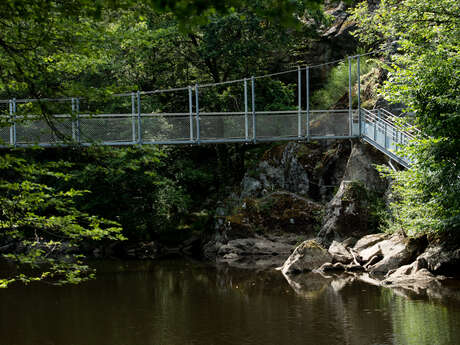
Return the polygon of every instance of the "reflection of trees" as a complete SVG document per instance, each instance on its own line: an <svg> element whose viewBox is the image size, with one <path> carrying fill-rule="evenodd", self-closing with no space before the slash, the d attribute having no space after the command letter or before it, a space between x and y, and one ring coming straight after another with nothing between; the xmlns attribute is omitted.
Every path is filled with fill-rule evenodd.
<svg viewBox="0 0 460 345"><path fill-rule="evenodd" d="M397 344L430 344L442 345L455 344L459 338L460 313L454 313L445 306L434 302L422 300L412 300L408 298L397 296L392 290L384 289L381 296L381 303L387 307L391 307L391 319L395 338Z"/></svg>

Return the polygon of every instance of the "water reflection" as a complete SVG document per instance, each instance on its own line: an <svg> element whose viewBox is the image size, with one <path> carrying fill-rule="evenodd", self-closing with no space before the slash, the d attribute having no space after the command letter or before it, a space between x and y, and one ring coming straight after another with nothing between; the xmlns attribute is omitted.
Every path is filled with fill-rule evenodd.
<svg viewBox="0 0 460 345"><path fill-rule="evenodd" d="M34 344L78 345L82 344L165 345L199 344L203 345L250 344L277 345L316 344L367 344L455 344L455 340L460 339L460 308L455 299L436 303L424 300L411 300L397 295L392 291L350 279L333 279L316 275L304 275L296 281L297 285L290 285L278 271L258 271L210 265L182 260L153 262L100 262L98 279L80 286L63 288L41 285L26 288L19 286L0 291L0 344L17 345Z"/></svg>

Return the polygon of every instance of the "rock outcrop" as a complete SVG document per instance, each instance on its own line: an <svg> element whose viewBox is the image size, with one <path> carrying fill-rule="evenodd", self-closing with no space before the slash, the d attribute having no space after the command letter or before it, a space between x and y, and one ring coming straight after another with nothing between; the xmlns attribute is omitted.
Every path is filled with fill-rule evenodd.
<svg viewBox="0 0 460 345"><path fill-rule="evenodd" d="M341 241L346 238L351 237L357 239L375 231L378 227L378 212L386 206L383 197L388 186L387 181L381 178L378 171L375 169L374 164L383 164L385 160L380 153L364 144L358 142L354 142L344 173L340 186L336 194L328 204L325 211L325 217L322 228L318 236L319 241L324 245L328 245L334 240Z"/></svg>

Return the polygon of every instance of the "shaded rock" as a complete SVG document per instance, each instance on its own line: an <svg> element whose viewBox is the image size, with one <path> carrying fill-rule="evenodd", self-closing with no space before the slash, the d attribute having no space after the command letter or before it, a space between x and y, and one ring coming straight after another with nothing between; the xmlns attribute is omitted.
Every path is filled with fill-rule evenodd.
<svg viewBox="0 0 460 345"><path fill-rule="evenodd" d="M339 262L345 264L346 264L350 263L353 259L352 255L350 253L343 244L340 243L334 240L328 250L329 253L332 257L333 262Z"/></svg>
<svg viewBox="0 0 460 345"><path fill-rule="evenodd" d="M436 274L442 274L452 276L456 276L460 275L460 248L455 249L449 248L445 246L439 245L430 245L423 254L418 257L418 260L424 260L427 269L432 272Z"/></svg>
<svg viewBox="0 0 460 345"><path fill-rule="evenodd" d="M258 198L277 190L284 190L296 193L302 195L307 195L309 190L309 179L308 174L303 165L299 162L297 153L301 144L295 143L289 143L274 148L266 153L261 161L254 171L246 174L241 183L241 198L255 197Z"/></svg>
<svg viewBox="0 0 460 345"><path fill-rule="evenodd" d="M418 292L422 289L427 289L434 286L432 285L437 285L441 278L435 276L429 271L425 268L419 268L419 262L416 261L411 264L402 266L397 269L390 272L386 278L382 281L382 285L390 285L393 287L399 287L412 290Z"/></svg>
<svg viewBox="0 0 460 345"><path fill-rule="evenodd" d="M244 177L241 183L242 190L241 194L241 198L245 198L256 195L260 195L261 190L262 191L263 187L260 181L259 180L249 176L244 176Z"/></svg>
<svg viewBox="0 0 460 345"><path fill-rule="evenodd" d="M243 238L231 240L224 244L222 242L217 249L217 257L227 259L236 259L247 256L259 257L264 256L278 256L284 260L291 254L292 248L292 244L287 240L283 241L273 241L263 237L254 237L250 238Z"/></svg>
<svg viewBox="0 0 460 345"><path fill-rule="evenodd" d="M332 260L331 256L326 249L323 248L320 244L313 240L308 240L299 245L289 257L284 264L281 270L282 270L283 274L294 274L298 273L311 271L317 269L323 265L323 264Z"/></svg>
<svg viewBox="0 0 460 345"><path fill-rule="evenodd" d="M256 232L277 233L275 232L306 234L310 234L309 237L313 237L321 223L323 207L321 204L315 202L293 193L284 191L279 191L270 193L259 199L244 199L240 207L236 208L231 216L226 217L226 223L221 227L221 231L228 240L255 236Z"/></svg>
<svg viewBox="0 0 460 345"><path fill-rule="evenodd" d="M334 197L329 203L326 209L326 215L324 224L318 235L319 240L323 244L328 244L335 240L339 241L345 238L352 237L358 238L368 234L376 229L378 223L378 219L376 214L380 207L383 207L383 202L379 195L365 188L363 184L359 182L349 181L342 181L340 185L339 189Z"/></svg>

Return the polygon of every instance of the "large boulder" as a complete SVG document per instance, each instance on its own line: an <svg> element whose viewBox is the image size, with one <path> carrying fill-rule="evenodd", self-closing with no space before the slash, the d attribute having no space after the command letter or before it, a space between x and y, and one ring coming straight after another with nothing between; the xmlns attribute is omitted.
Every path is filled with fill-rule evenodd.
<svg viewBox="0 0 460 345"><path fill-rule="evenodd" d="M353 143L352 149L347 164L343 178L346 181L351 181L360 182L362 186L368 190L382 194L388 189L388 181L382 178L375 165L381 164L385 164L387 160L382 153L373 148L372 146L357 141Z"/></svg>
<svg viewBox="0 0 460 345"><path fill-rule="evenodd" d="M353 258L351 254L343 244L339 242L335 241L334 240L328 250L329 254L330 254L333 260L333 262L338 262L344 264L348 264L352 262Z"/></svg>
<svg viewBox="0 0 460 345"><path fill-rule="evenodd" d="M381 255L382 259L377 261L376 263L368 267L370 273L373 274L382 275L386 274L390 271L396 269L413 261L426 247L426 239L410 239L405 237L401 234L396 234L387 239L382 241L375 244L375 245L360 252L362 258L365 251L375 252L375 254L368 256L369 261L374 256Z"/></svg>
<svg viewBox="0 0 460 345"><path fill-rule="evenodd" d="M379 194L367 189L362 183L353 181L342 181L336 194L327 206L324 224L318 236L321 243L328 244L335 240L340 241L349 237L359 238L372 232L378 227L378 210L385 205Z"/></svg>
<svg viewBox="0 0 460 345"><path fill-rule="evenodd" d="M299 273L312 271L321 267L324 263L329 262L333 259L326 249L322 247L319 243L314 240L307 240L298 246L285 262L281 269L282 273L286 275L295 274Z"/></svg>

